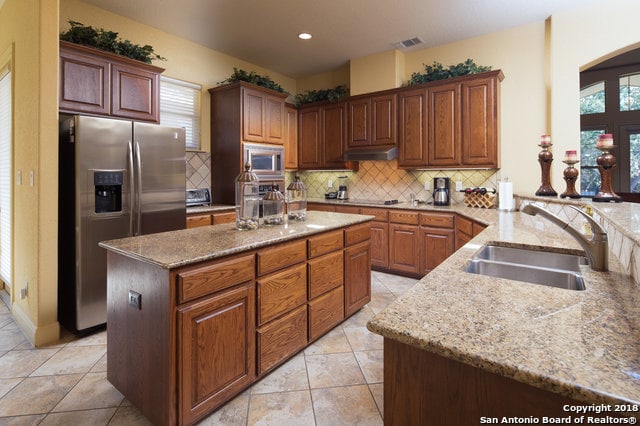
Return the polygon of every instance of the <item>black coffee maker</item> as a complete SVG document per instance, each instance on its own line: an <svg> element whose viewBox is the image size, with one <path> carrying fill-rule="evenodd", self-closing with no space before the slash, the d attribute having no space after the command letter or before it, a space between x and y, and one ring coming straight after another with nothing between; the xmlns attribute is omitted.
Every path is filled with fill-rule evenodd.
<svg viewBox="0 0 640 426"><path fill-rule="evenodd" d="M449 183L449 178L445 177L435 177L434 180L433 205L438 206L446 206L450 205Z"/></svg>

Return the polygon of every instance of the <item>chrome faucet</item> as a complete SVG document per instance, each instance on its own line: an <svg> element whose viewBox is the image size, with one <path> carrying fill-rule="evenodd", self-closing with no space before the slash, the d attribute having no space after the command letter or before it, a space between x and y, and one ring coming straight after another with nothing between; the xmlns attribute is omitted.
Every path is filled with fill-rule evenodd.
<svg viewBox="0 0 640 426"><path fill-rule="evenodd" d="M591 227L594 235L589 239L569 225L569 223L563 220L556 215L536 204L530 203L521 208L521 212L531 215L539 214L560 227L577 240L586 253L591 269L598 271L608 271L608 241L607 234L603 227L590 216L580 209L574 206L569 206L583 216L587 220Z"/></svg>

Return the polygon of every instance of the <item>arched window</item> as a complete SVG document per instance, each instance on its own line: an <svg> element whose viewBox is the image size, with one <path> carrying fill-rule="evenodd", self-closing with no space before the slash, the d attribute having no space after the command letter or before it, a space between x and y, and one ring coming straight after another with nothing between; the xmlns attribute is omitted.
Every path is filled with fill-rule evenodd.
<svg viewBox="0 0 640 426"><path fill-rule="evenodd" d="M580 94L581 136L581 195L592 196L598 191L600 184L600 175L595 161L601 152L595 148L598 135L602 133L613 133L615 146L612 152L616 157L617 165L613 170L613 182L616 193L628 201L640 201L640 48L610 59L582 72L580 76L581 89Z"/></svg>

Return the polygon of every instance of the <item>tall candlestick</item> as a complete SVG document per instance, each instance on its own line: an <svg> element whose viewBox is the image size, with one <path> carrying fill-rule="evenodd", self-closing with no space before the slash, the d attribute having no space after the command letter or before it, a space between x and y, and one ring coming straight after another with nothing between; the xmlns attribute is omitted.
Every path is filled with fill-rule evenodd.
<svg viewBox="0 0 640 426"><path fill-rule="evenodd" d="M612 134L600 134L598 137L596 145L597 150L598 149L609 149L613 148L614 144L613 143L613 138Z"/></svg>
<svg viewBox="0 0 640 426"><path fill-rule="evenodd" d="M607 137L603 138L606 141L600 144L600 136L596 147L603 152L597 159L598 168L601 176L601 183L599 191L593 198L593 202L622 202L622 198L614 192L612 182L612 170L616 163L615 156L608 151L614 148L612 138ZM611 144L607 141L611 139ZM602 136L611 136L609 135L599 135Z"/></svg>
<svg viewBox="0 0 640 426"><path fill-rule="evenodd" d="M552 145L550 135L542 135L540 141L539 145L542 149L538 155L538 160L541 167L541 185L534 195L541 196L557 196L557 192L552 187L550 181L550 173L551 163L553 160L553 154L548 150Z"/></svg>

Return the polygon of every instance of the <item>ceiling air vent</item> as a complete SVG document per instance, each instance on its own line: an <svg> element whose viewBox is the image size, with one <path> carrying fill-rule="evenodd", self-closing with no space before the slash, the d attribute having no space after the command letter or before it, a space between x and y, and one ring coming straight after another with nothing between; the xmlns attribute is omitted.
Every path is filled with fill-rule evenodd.
<svg viewBox="0 0 640 426"><path fill-rule="evenodd" d="M417 45L423 44L425 42L419 37L415 37L413 38L404 40L397 43L397 47L402 48L408 48L413 47Z"/></svg>

